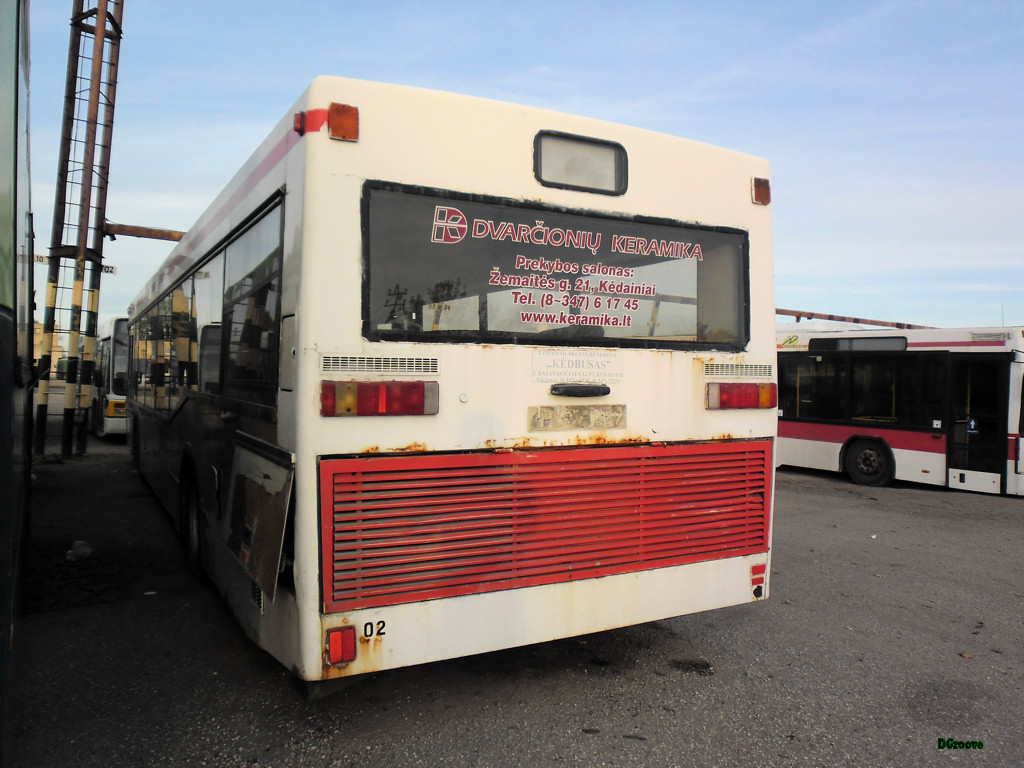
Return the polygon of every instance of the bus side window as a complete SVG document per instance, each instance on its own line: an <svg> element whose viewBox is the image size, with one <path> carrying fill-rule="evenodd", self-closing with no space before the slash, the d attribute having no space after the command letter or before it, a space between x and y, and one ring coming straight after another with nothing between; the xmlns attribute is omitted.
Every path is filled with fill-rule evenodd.
<svg viewBox="0 0 1024 768"><path fill-rule="evenodd" d="M191 312L193 319L190 335L194 335L194 343L190 345L190 358L197 368L196 381L201 392L218 393L220 389L221 345L220 325L222 318L224 271L224 254L222 252L196 272L193 279L193 291Z"/></svg>
<svg viewBox="0 0 1024 768"><path fill-rule="evenodd" d="M221 345L221 324L210 324L202 327L199 332L198 353L199 387L201 391L215 393L219 391L219 380Z"/></svg>
<svg viewBox="0 0 1024 768"><path fill-rule="evenodd" d="M173 345L172 319L173 295L169 294L160 300L157 321L159 327L158 360L160 379L154 374L154 389L157 400L156 406L158 410L172 410L176 403L177 384L176 379L176 364L175 351Z"/></svg>
<svg viewBox="0 0 1024 768"><path fill-rule="evenodd" d="M151 366L156 361L157 337L159 330L157 321L158 317L156 309L154 308L141 318L139 323L138 352L137 356L139 377L138 388L140 403L151 408L155 407L155 396L153 384L151 378L152 370Z"/></svg>
<svg viewBox="0 0 1024 768"><path fill-rule="evenodd" d="M171 347L175 393L172 408L180 402L189 383L190 323L189 298L186 294L186 289L190 291L190 287L183 284L176 287L172 292L171 303L170 329L171 335Z"/></svg>
<svg viewBox="0 0 1024 768"><path fill-rule="evenodd" d="M281 252L281 207L277 206L257 221L227 248L225 268L224 325L227 335L225 342L224 393L245 401L271 405L276 402L278 371L279 292Z"/></svg>

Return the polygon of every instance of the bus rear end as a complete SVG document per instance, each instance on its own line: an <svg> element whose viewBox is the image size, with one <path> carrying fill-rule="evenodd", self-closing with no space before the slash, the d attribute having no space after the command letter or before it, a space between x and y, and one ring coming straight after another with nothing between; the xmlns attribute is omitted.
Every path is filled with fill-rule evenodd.
<svg viewBox="0 0 1024 768"><path fill-rule="evenodd" d="M446 94L327 78L315 81L295 125L317 124L319 114L345 115L346 124L306 134L302 262L293 312L285 305L282 353L287 367L291 344L296 457L295 559L316 551L316 567L295 568L299 603L316 612L318 628L303 639L302 676L332 678L566 637L763 599L768 596L776 404L768 168L763 160L668 136L581 118Z"/></svg>

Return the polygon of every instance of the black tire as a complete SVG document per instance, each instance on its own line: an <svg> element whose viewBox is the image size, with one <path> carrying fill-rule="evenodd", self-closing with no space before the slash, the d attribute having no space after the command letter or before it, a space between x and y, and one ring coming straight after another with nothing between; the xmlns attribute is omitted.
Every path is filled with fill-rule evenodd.
<svg viewBox="0 0 1024 768"><path fill-rule="evenodd" d="M846 472L853 481L860 485L876 487L887 484L892 478L894 469L892 455L888 448L884 443L874 440L857 440L850 445L846 452L844 461Z"/></svg>
<svg viewBox="0 0 1024 768"><path fill-rule="evenodd" d="M204 580L207 548L206 522L199 499L198 488L191 470L186 470L182 475L179 500L181 531L184 555L187 568L194 577Z"/></svg>

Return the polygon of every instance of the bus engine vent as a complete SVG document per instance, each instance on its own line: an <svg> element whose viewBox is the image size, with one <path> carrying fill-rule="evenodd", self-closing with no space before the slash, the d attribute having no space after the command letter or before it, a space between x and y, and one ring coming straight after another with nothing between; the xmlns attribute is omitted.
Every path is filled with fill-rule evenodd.
<svg viewBox="0 0 1024 768"><path fill-rule="evenodd" d="M319 470L324 611L329 613L607 576L766 552L768 548L772 456L770 441L755 440L710 443L645 445L518 451L320 459Z"/></svg>
<svg viewBox="0 0 1024 768"><path fill-rule="evenodd" d="M424 358L391 358L348 356L323 356L322 361L322 372L327 373L353 372L389 374L436 374L438 370L438 359Z"/></svg>
<svg viewBox="0 0 1024 768"><path fill-rule="evenodd" d="M773 374L773 366L769 364L736 364L704 363L704 375L711 377L748 377L771 378Z"/></svg>

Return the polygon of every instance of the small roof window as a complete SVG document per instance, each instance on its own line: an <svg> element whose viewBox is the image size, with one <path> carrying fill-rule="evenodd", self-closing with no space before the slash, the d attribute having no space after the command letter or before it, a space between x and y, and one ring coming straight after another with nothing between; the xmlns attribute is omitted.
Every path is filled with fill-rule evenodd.
<svg viewBox="0 0 1024 768"><path fill-rule="evenodd" d="M627 161L625 148L618 143L562 133L543 131L536 136L534 148L534 169L537 180L543 185L613 195L623 195L627 186Z"/></svg>

